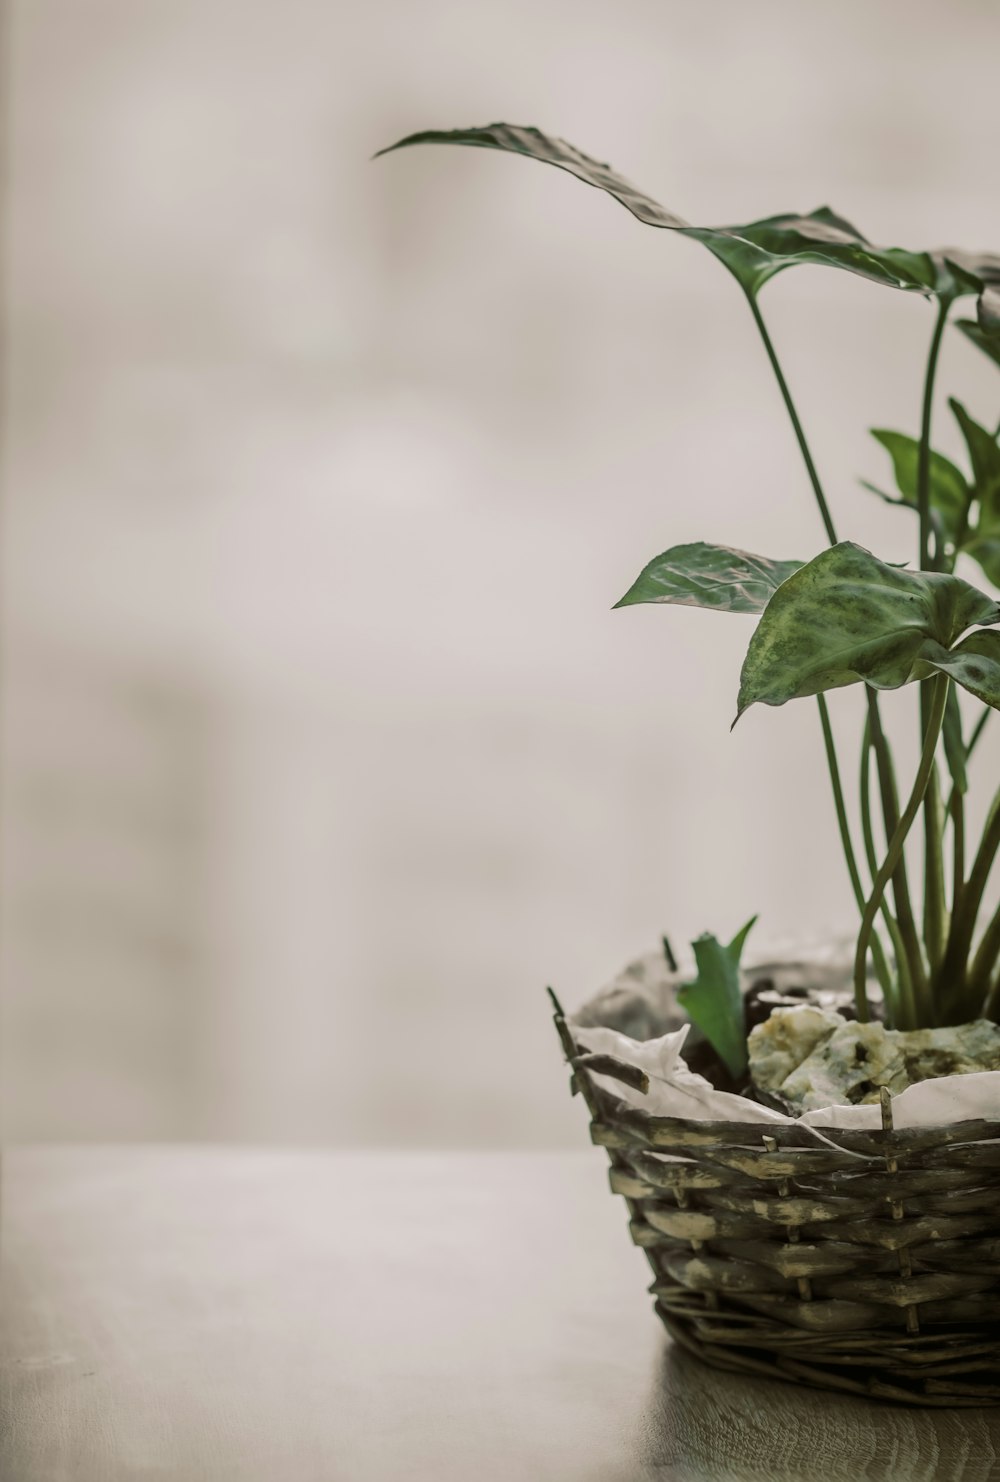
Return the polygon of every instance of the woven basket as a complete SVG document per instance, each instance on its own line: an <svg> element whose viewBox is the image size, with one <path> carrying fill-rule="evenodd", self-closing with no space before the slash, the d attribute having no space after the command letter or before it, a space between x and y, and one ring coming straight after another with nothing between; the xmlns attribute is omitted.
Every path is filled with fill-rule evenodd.
<svg viewBox="0 0 1000 1482"><path fill-rule="evenodd" d="M592 1076L612 1077L645 1091L647 1078L636 1067L580 1049L554 995L556 1029L572 1071L571 1090L581 1093L590 1111L592 1140L609 1151L611 1189L627 1201L632 1240L644 1250L653 1269L655 1309L677 1343L716 1368L920 1406L979 1406L1000 1404L1000 1117L939 1127L893 1130L891 1096L883 1090L881 1131L823 1128L822 1136L794 1124L699 1122L650 1115L605 1091Z"/></svg>

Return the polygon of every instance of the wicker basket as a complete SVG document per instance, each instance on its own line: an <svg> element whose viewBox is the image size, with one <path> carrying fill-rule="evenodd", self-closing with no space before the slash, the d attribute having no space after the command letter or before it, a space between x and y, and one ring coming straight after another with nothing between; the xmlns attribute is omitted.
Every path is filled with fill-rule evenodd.
<svg viewBox="0 0 1000 1482"><path fill-rule="evenodd" d="M799 1125L690 1121L649 1115L605 1091L592 1076L612 1077L645 1091L647 1078L635 1067L581 1050L554 995L556 1028L572 1072L571 1089L582 1094L590 1111L592 1140L609 1151L611 1191L625 1196L633 1241L645 1251L653 1271L655 1309L678 1344L717 1368L919 1406L979 1406L1000 1404L1000 1117L933 1128L893 1130L891 1096L883 1091L881 1131L824 1128L821 1136Z"/></svg>

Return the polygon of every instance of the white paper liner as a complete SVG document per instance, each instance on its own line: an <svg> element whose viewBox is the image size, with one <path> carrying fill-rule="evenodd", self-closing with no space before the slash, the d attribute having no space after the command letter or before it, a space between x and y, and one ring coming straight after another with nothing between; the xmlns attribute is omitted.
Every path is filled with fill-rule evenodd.
<svg viewBox="0 0 1000 1482"><path fill-rule="evenodd" d="M639 1041L610 1028L571 1026L576 1042L587 1051L608 1055L644 1070L650 1081L646 1094L608 1076L594 1074L594 1081L609 1093L652 1115L699 1121L728 1121L878 1130L883 1123L879 1104L834 1105L810 1111L796 1119L735 1094L717 1090L702 1076L690 1070L681 1054L691 1024L652 1040ZM987 1071L949 1076L917 1083L892 1098L893 1125L897 1129L940 1126L968 1120L1000 1118L1000 1071Z"/></svg>

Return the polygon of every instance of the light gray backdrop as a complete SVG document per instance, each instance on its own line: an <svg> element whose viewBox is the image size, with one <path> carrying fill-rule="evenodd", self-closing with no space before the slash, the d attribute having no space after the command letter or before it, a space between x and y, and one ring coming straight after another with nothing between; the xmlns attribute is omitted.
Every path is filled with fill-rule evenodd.
<svg viewBox="0 0 1000 1482"><path fill-rule="evenodd" d="M852 924L812 704L752 714L728 734L748 620L665 609L610 612L641 565L666 545L705 537L784 557L815 554L823 536L762 352L734 283L698 245L643 228L616 205L556 171L472 151L424 150L370 163L371 152L412 129L508 119L562 133L695 221L732 221L829 202L879 242L1000 248L995 88L1000 12L988 3L681 0L323 3L319 0L15 0L7 5L6 302L3 913L5 1135L16 1138L232 1137L410 1144L539 1144L582 1140L541 991L548 980L573 1004L659 934L731 933L756 910L760 941ZM914 530L858 489L856 476L887 477L868 423L917 429L927 304L811 268L772 284L765 301L843 531L896 561L911 557ZM957 335L944 351L943 378L986 421L997 415L997 377ZM856 695L833 705L851 777L860 721ZM939 442L956 448L942 407ZM886 707L908 719L912 695Z"/></svg>

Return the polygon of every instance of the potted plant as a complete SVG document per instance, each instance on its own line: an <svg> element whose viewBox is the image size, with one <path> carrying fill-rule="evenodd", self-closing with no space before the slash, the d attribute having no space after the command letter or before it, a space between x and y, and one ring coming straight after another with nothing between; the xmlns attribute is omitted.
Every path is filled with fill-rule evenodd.
<svg viewBox="0 0 1000 1482"><path fill-rule="evenodd" d="M726 227L691 226L577 148L532 129L497 123L483 128L415 133L390 148L444 142L505 151L557 166L615 198L643 223L701 241L730 272L743 292L787 410L827 542L811 559L778 560L707 543L676 545L648 563L618 605L670 603L758 615L739 679L736 711L808 697L817 703L838 828L860 921L849 972L810 978L806 968L747 973L739 963L751 922L725 947L707 934L694 943L694 972L686 982L666 941L658 979L647 963L569 1020L553 996L557 1031L592 1118L592 1137L610 1152L612 1188L627 1199L633 1237L650 1258L658 1313L679 1343L719 1367L921 1405L978 1405L1000 1400L1000 908L984 922L987 880L1000 847L1000 790L993 798L974 850L965 827L970 758L1000 697L1000 603L978 581L1000 586L1000 431L981 426L957 400L950 403L967 451L966 471L933 449L932 412L941 339L956 304L975 304L957 328L1000 367L1000 257L954 250L913 251L875 246L829 208ZM762 288L778 273L801 263L835 267L929 300L935 305L918 435L875 430L893 465L895 492L879 494L915 520L915 564L892 566L839 534L760 306ZM860 785L861 849L852 835L825 693L850 684L863 696ZM880 707L884 694L919 685L919 762L901 790ZM923 891L913 890L904 846L911 831L923 841Z"/></svg>

